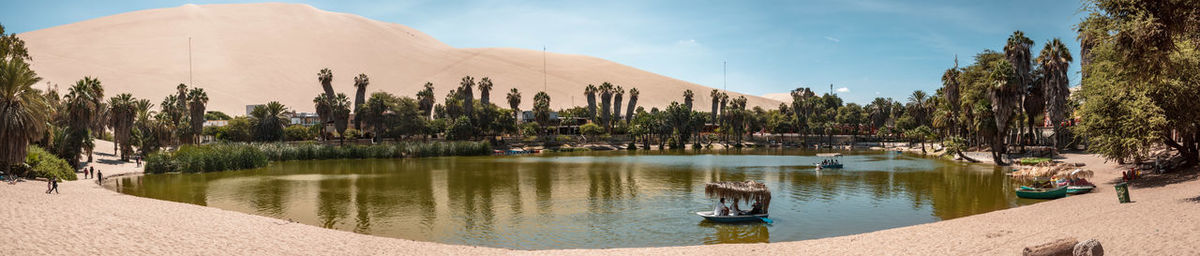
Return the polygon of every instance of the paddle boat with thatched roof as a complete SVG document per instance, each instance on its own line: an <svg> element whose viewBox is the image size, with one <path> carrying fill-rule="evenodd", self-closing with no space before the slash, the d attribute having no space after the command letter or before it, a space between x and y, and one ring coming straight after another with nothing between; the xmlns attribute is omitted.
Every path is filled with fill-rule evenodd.
<svg viewBox="0 0 1200 256"><path fill-rule="evenodd" d="M705 186L705 194L710 198L722 200L732 200L732 206L728 210L724 210L720 212L714 211L708 211L696 212L696 214L710 221L723 223L759 221L770 223L774 222L767 218L768 214L767 210L770 204L771 194L766 185L755 181L724 181L720 182L707 183ZM752 205L751 211L742 211L737 209L740 202L745 202Z"/></svg>

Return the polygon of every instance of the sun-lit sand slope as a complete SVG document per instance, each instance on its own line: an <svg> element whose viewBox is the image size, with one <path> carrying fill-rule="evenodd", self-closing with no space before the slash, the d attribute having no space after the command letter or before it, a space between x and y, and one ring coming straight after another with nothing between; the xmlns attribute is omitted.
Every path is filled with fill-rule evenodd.
<svg viewBox="0 0 1200 256"><path fill-rule="evenodd" d="M327 67L333 69L335 90L354 98L353 77L360 73L368 74L371 82L369 92L384 91L413 97L426 81L434 82L438 103L466 75L491 78L494 82L492 101L506 108L505 94L514 86L522 92L522 109L530 109L536 91L543 90L543 52L534 50L499 48L465 49L454 48L410 27L367 19L356 15L323 11L307 5L270 3L266 4L194 5L132 12L19 34L27 43L38 75L62 90L84 76L100 77L108 95L131 93L140 98L148 98L157 104L180 83L189 81L189 40L190 36L194 85L205 88L209 95L209 108L236 115L244 113L244 105L276 100L300 111L312 111L312 98L322 91L317 79L318 70ZM694 90L696 109L709 110L711 88L671 78L602 59L578 55L548 53L546 57L548 90L554 110L570 105L573 97L576 105L586 105L583 89L586 85L609 81L627 88L637 87L641 92L638 105L660 107L681 99L684 89ZM775 107L778 101L748 95L750 106Z"/></svg>

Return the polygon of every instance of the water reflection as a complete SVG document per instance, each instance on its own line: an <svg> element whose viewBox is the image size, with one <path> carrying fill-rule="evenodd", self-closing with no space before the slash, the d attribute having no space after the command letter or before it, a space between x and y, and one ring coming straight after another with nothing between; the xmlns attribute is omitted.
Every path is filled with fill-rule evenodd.
<svg viewBox="0 0 1200 256"><path fill-rule="evenodd" d="M844 156L845 170L815 171L810 164L820 160L810 151L745 151L686 153L637 152L581 153L525 157L463 157L416 159L298 161L274 163L266 168L233 172L155 175L124 177L108 186L123 193L208 206L285 219L323 227L375 235L438 242L527 249L628 247L788 241L852 234L954 218L1015 206L1025 202L1016 200L1006 176L997 168L886 153L859 152ZM775 225L732 225L704 222L693 212L711 209L713 203L703 195L703 183L725 180L756 180L765 182L774 194L771 212Z"/></svg>

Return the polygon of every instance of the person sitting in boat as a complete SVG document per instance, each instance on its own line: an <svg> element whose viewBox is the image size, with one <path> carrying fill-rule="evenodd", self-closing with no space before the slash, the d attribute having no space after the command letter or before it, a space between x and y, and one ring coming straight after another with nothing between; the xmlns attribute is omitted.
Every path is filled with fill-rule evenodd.
<svg viewBox="0 0 1200 256"><path fill-rule="evenodd" d="M752 205L752 210L746 214L750 215L766 214L764 213L766 213L761 202L756 202Z"/></svg>
<svg viewBox="0 0 1200 256"><path fill-rule="evenodd" d="M743 214L743 210L742 212L738 207L739 203L737 199L734 199L734 200L731 205L728 216L735 216Z"/></svg>
<svg viewBox="0 0 1200 256"><path fill-rule="evenodd" d="M725 198L721 198L718 203L715 207L713 211L713 215L716 216L724 216L729 214L729 209L725 204Z"/></svg>

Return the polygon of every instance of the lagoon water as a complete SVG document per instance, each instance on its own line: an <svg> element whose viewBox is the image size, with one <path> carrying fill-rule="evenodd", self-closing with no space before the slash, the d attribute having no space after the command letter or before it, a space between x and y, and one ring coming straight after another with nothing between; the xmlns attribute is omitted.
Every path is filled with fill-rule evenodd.
<svg viewBox="0 0 1200 256"><path fill-rule="evenodd" d="M412 159L327 160L275 162L264 168L213 173L148 175L120 177L106 186L125 194L207 206L294 221L317 226L372 235L455 244L524 249L640 247L792 241L855 234L950 219L1033 203L1016 197L1002 168L979 164L967 164L890 152L846 152L840 159L846 169L817 171L812 164L823 159L810 151L748 150L700 152L589 152L497 157L449 157ZM775 224L718 224L705 221L693 212L712 210L714 202L704 195L705 182L754 180L766 183L773 193L770 214Z"/></svg>

